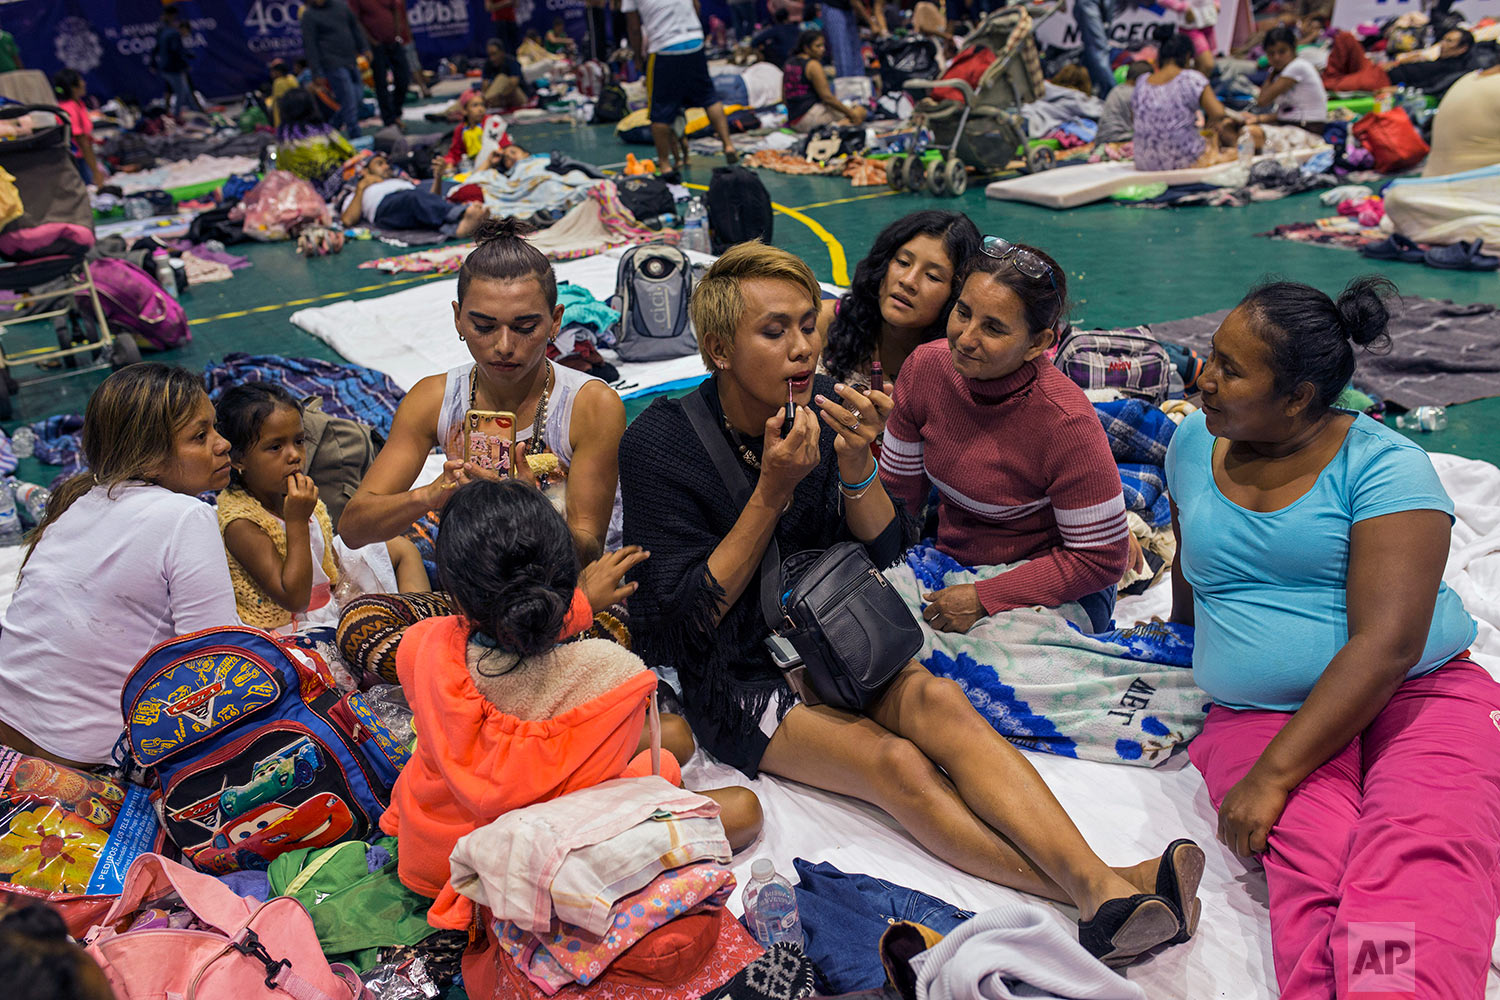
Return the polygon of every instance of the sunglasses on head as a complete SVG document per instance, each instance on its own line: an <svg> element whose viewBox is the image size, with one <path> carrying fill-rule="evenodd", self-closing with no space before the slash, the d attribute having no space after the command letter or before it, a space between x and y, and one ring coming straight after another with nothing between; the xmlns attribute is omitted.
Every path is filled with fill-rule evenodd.
<svg viewBox="0 0 1500 1000"><path fill-rule="evenodd" d="M1053 268L1050 264L1035 252L1018 246L999 236L987 235L982 238L982 248L985 254L998 260L1004 261L1008 260L1016 270L1026 276L1036 280L1047 279L1058 299L1060 315L1063 305L1060 292Z"/></svg>

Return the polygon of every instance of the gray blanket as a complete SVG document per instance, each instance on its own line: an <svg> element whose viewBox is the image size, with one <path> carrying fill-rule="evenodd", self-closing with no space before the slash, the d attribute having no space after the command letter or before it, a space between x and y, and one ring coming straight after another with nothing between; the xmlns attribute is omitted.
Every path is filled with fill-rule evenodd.
<svg viewBox="0 0 1500 1000"><path fill-rule="evenodd" d="M1450 301L1402 296L1390 324L1391 347L1388 353L1379 355L1357 350L1356 385L1375 392L1387 401L1408 409L1423 405L1451 405L1500 394L1500 320L1496 306L1488 304L1456 305ZM1183 344L1205 353L1215 330L1230 310L1221 311L1177 321L1150 324L1152 332L1162 340Z"/></svg>

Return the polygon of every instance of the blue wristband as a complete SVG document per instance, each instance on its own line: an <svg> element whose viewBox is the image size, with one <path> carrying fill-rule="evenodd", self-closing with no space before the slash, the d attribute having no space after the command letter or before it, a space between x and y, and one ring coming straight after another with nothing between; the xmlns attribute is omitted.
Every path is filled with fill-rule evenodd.
<svg viewBox="0 0 1500 1000"><path fill-rule="evenodd" d="M879 474L879 469L878 458L874 462L874 469L867 479L858 484L851 484L844 482L840 476L840 484L846 491L853 492L863 489L871 484Z"/></svg>

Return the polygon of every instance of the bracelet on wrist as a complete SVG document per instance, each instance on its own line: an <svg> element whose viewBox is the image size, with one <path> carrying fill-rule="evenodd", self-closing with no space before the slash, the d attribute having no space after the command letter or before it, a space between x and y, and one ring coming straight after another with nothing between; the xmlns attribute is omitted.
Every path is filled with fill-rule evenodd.
<svg viewBox="0 0 1500 1000"><path fill-rule="evenodd" d="M849 483L844 481L840 475L840 485L842 490L847 493L854 491L861 491L869 487L874 481L879 473L879 465L878 460L873 460L873 467L872 471L866 479L859 483Z"/></svg>

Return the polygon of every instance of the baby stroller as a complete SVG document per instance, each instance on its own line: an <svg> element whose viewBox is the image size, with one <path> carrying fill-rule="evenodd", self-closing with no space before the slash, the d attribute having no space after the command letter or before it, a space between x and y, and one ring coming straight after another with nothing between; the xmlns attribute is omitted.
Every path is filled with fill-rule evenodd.
<svg viewBox="0 0 1500 1000"><path fill-rule="evenodd" d="M89 195L69 153L70 128L65 113L55 106L40 104L10 104L0 107L0 124L18 123L0 138L0 164L14 177L24 213L0 230L0 361L0 420L12 417L12 400L21 386L138 362L141 354L132 336L112 336L86 256L95 243ZM11 328L51 320L57 343L14 350L5 349ZM37 365L40 375L18 380L12 373L18 365Z"/></svg>
<svg viewBox="0 0 1500 1000"><path fill-rule="evenodd" d="M1053 165L1052 151L1046 147L1030 148L1020 108L1041 96L1044 82L1033 34L1035 26L1060 9L1059 1L1023 3L1001 8L987 15L968 37L955 65L970 49L991 51L995 58L983 71L976 85L962 79L907 80L904 87L913 94L951 89L959 99L934 100L931 95L920 100L913 121L918 137L931 133L930 147L943 153L929 163L920 140L908 153L893 157L887 168L888 182L893 189L918 191L924 187L936 195L962 195L968 186L967 168L973 166L985 173L1003 169L1024 146L1027 172L1037 172Z"/></svg>
<svg viewBox="0 0 1500 1000"><path fill-rule="evenodd" d="M879 64L882 89L884 93L901 93L909 80L929 80L937 77L940 69L939 44L935 39L918 34L909 34L901 37L890 37L877 41L874 48Z"/></svg>

